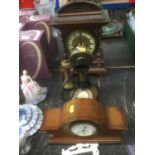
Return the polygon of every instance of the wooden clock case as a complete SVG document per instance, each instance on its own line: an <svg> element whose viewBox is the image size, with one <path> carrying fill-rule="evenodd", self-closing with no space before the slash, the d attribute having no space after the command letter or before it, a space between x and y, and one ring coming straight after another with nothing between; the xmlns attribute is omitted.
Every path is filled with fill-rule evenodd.
<svg viewBox="0 0 155 155"><path fill-rule="evenodd" d="M113 106L105 106L101 103L94 99L86 99L82 98L84 99L73 99L65 103L65 105L61 108L51 108L46 110L44 114L43 124L42 125L41 130L46 131L52 134L48 139L49 144L50 143L68 144L77 143L110 143L120 143L122 140L121 135L121 131L126 130L127 128L127 122L125 117L121 108ZM75 135L70 131L70 127L72 124L77 122L88 122L95 125L97 128L97 132L93 135L87 137L83 137Z"/></svg>
<svg viewBox="0 0 155 155"><path fill-rule="evenodd" d="M76 30L85 30L89 32L93 35L96 40L96 47L95 51L93 55L93 62L88 73L89 74L104 74L106 73L106 69L104 67L103 55L101 51L100 52L99 44L100 38L101 40L100 33L101 27L110 22L110 19L107 13L102 10L101 6L89 1L73 1L69 2L60 8L57 13L53 18L51 25L52 26L59 29L61 31L61 35L64 47L64 59L68 59L70 54L66 46L66 39L68 35L72 32Z"/></svg>

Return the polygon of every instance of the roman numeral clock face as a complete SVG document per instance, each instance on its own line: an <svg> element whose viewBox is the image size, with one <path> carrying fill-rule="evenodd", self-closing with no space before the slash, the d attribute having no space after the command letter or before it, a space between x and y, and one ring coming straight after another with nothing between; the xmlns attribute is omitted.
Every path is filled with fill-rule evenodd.
<svg viewBox="0 0 155 155"><path fill-rule="evenodd" d="M76 30L72 32L71 32L67 38L66 42L66 46L69 52L71 53L78 49L79 50L82 52L88 52L92 54L94 53L96 46L96 40L94 36L90 32L83 30Z"/></svg>

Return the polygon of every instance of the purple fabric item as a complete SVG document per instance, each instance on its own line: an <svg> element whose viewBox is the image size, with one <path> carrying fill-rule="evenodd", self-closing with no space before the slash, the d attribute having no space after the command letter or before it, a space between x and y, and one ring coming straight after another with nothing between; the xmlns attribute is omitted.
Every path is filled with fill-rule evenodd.
<svg viewBox="0 0 155 155"><path fill-rule="evenodd" d="M21 31L25 29L26 24L24 23L19 23L19 31Z"/></svg>
<svg viewBox="0 0 155 155"><path fill-rule="evenodd" d="M54 60L55 60L58 55L59 51L57 42L56 38L53 38L52 35L52 30L50 26L49 26L52 20L52 16L50 15L34 15L30 16L26 16L21 18L20 21L21 22L25 22L26 24L25 28L23 29L26 30L45 30L46 35L48 43L48 47L47 50L49 51L48 54L48 60L49 58L48 63L52 64L50 63ZM52 68L51 64L50 66L49 64L50 68Z"/></svg>
<svg viewBox="0 0 155 155"><path fill-rule="evenodd" d="M28 16L38 14L36 9L20 9L19 12L19 16L30 15Z"/></svg>
<svg viewBox="0 0 155 155"><path fill-rule="evenodd" d="M45 32L42 30L30 30L26 31L21 31L19 34L19 44L20 60L21 58L20 62L23 62L24 66L20 66L20 71L24 69L26 69L31 77L33 78L42 79L49 79L50 77L50 72L49 67L47 63L47 60L48 54L46 50L47 46L47 42ZM38 51L35 49L39 49ZM24 67L26 68L23 68Z"/></svg>
<svg viewBox="0 0 155 155"><path fill-rule="evenodd" d="M31 29L36 23L42 21L48 24L46 25L49 25L52 20L52 16L50 15L25 15L25 20L24 20L27 24L27 29ZM22 19L23 22L24 17L23 15L23 20L21 17L20 19L20 23Z"/></svg>
<svg viewBox="0 0 155 155"><path fill-rule="evenodd" d="M37 15L38 13L36 9L20 9L19 12L19 22L26 22L29 16L33 15Z"/></svg>

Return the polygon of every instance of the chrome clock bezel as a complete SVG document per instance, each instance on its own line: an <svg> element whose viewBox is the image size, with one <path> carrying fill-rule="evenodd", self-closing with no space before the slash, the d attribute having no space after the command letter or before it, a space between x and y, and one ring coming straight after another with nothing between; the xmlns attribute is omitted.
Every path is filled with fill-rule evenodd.
<svg viewBox="0 0 155 155"><path fill-rule="evenodd" d="M70 132L74 135L82 137L89 137L97 134L98 130L98 128L96 124L92 122L84 121L77 121L72 123L71 123L69 127ZM74 125L84 125L85 124L89 125L89 126L94 128L96 130L90 134L89 134L85 132L87 131L83 131L86 133L81 133L83 134L79 133L79 134L74 132L73 132L72 128L76 126Z"/></svg>

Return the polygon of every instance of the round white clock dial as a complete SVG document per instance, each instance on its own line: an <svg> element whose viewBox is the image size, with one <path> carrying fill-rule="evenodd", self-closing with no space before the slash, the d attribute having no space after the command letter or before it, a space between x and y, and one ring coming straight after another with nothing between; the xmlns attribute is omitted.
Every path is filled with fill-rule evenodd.
<svg viewBox="0 0 155 155"><path fill-rule="evenodd" d="M95 126L89 123L82 123L78 122L80 123L75 123L75 124L71 126L71 132L76 135L79 136L84 136L82 137L94 135L95 134L97 130Z"/></svg>

